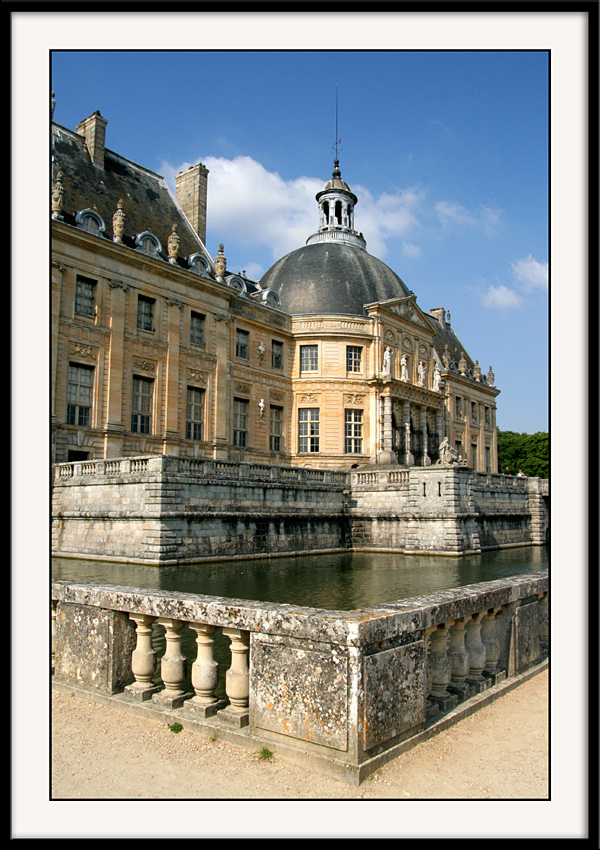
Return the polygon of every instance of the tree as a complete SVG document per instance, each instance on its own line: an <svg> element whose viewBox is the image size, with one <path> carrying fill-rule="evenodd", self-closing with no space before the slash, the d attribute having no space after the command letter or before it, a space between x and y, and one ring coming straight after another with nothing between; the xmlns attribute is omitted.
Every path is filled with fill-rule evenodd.
<svg viewBox="0 0 600 850"><path fill-rule="evenodd" d="M538 432L530 434L498 430L498 471L502 472L508 466L511 473L515 474L521 469L528 476L547 478L549 473L549 436L547 432Z"/></svg>

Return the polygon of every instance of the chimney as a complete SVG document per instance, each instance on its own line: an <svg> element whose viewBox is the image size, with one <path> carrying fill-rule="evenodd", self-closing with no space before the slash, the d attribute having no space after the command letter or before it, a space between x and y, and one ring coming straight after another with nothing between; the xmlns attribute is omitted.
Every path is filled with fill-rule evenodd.
<svg viewBox="0 0 600 850"><path fill-rule="evenodd" d="M204 245L206 241L206 218L207 196L207 183L208 169L201 163L199 163L176 175L176 200Z"/></svg>
<svg viewBox="0 0 600 850"><path fill-rule="evenodd" d="M103 168L104 166L105 140L105 132L107 120L101 116L100 112L96 111L88 118L80 122L76 129L77 133L85 138L86 144L92 163L96 164Z"/></svg>
<svg viewBox="0 0 600 850"><path fill-rule="evenodd" d="M446 325L446 319L445 308L434 308L429 311L429 314L440 322L442 329L445 329Z"/></svg>

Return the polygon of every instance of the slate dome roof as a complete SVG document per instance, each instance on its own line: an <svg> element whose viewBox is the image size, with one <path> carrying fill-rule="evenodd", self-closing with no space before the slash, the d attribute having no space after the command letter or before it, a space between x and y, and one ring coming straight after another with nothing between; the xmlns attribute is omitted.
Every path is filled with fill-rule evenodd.
<svg viewBox="0 0 600 850"><path fill-rule="evenodd" d="M261 287L273 289L280 297L282 309L292 315L365 315L364 304L410 295L410 291L399 277L387 265L358 246L330 241L325 241L306 245L291 252L279 260L265 273L260 282Z"/></svg>

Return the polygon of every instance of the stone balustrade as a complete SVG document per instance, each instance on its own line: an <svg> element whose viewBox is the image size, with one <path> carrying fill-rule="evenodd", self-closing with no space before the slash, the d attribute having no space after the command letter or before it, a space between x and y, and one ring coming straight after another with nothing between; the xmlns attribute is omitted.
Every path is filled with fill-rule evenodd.
<svg viewBox="0 0 600 850"><path fill-rule="evenodd" d="M154 590L56 581L52 583L52 665L55 687L68 689L155 719L177 719L182 725L254 749L266 746L289 758L356 783L454 712L513 684L544 666L548 648L548 573L536 573L472 585L356 611L335 611ZM228 658L219 665L214 646L219 632L228 640ZM165 651L159 660L153 636L163 635ZM195 638L184 652L184 626Z"/></svg>
<svg viewBox="0 0 600 850"><path fill-rule="evenodd" d="M263 464L197 458L190 458L165 455L152 455L141 457L129 457L60 463L54 466L54 479L56 483L75 482L84 477L105 478L116 476L123 477L150 474L170 474L180 476L220 477L230 479L248 479L264 481L284 480L289 481L329 484L345 486L348 479L346 472L300 467L286 467Z"/></svg>

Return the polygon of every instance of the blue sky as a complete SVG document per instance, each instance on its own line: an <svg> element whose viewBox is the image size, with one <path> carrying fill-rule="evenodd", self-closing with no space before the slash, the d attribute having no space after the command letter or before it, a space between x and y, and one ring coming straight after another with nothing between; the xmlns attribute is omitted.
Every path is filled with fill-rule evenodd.
<svg viewBox="0 0 600 850"><path fill-rule="evenodd" d="M301 245L318 224L315 194L332 173L336 134L336 86L338 91L338 128L340 171L358 197L354 223L366 238L368 251L384 260L415 293L422 310L443 306L451 311L453 328L485 372L492 364L500 390L497 421L500 429L530 432L548 429L548 58L546 52L483 51L271 52L53 52L51 85L56 94L55 121L71 129L98 108L107 121L107 147L165 176L174 192L174 175L198 160L209 167L207 247L212 256L223 241L229 268L258 279L279 257Z"/></svg>

